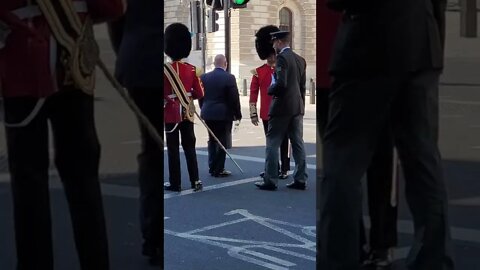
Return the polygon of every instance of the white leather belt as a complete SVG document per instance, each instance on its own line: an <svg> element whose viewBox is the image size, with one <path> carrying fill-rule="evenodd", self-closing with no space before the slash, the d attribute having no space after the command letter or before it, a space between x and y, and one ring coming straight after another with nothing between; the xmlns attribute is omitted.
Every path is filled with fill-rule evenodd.
<svg viewBox="0 0 480 270"><path fill-rule="evenodd" d="M42 15L40 8L36 5L30 5L11 11L15 15L21 19L30 19ZM50 47L49 51L50 57L50 70L53 78L55 76L57 56L57 43L54 37L50 35L50 43L49 41ZM88 10L87 3L84 1L74 1L73 6L74 10L78 13L86 13ZM53 80L56 81L56 79Z"/></svg>
<svg viewBox="0 0 480 270"><path fill-rule="evenodd" d="M168 98L172 99L177 98L177 95L175 94L171 94L167 96ZM192 96L192 95L189 91L186 95L190 97Z"/></svg>
<svg viewBox="0 0 480 270"><path fill-rule="evenodd" d="M42 15L40 8L36 5L31 5L21 8L11 11L12 13L21 19L27 19L36 17ZM88 11L87 5L85 1L75 1L74 3L73 1L74 10L79 13L84 13Z"/></svg>

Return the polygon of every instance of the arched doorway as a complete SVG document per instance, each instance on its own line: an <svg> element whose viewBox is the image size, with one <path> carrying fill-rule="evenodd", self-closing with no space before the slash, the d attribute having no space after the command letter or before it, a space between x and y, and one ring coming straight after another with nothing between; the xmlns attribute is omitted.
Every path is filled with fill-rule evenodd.
<svg viewBox="0 0 480 270"><path fill-rule="evenodd" d="M279 27L281 30L285 30L290 32L289 40L290 42L290 47L292 48L294 47L293 40L293 15L292 11L288 8L284 7L280 9L279 14L280 24L279 22Z"/></svg>

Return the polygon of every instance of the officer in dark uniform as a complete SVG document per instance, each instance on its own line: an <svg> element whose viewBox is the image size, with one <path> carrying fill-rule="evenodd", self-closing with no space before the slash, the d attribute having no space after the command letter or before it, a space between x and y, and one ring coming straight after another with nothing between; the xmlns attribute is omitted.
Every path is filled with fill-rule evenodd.
<svg viewBox="0 0 480 270"><path fill-rule="evenodd" d="M306 172L306 157L303 138L303 120L305 103L306 81L306 61L300 56L293 52L289 46L288 31L280 31L271 33L274 48L277 53L277 60L275 70L275 75L273 84L269 87L268 92L273 98L269 111L269 120L267 133L265 174L262 181L254 184L261 190L276 190L278 179L278 150L286 134L290 138L295 165L293 176L294 181L287 185L288 188L305 190L308 176Z"/></svg>
<svg viewBox="0 0 480 270"><path fill-rule="evenodd" d="M119 20L109 25L112 43L117 56L115 74L120 83L127 88L130 96L142 112L150 121L159 134L163 134L163 122L162 113L163 95L162 91L163 61L162 41L163 33L163 18L157 14L162 8L160 1L136 0L129 0L126 14ZM163 231L161 227L161 221L163 217L163 202L161 185L163 177L163 160L163 148L156 143L149 133L144 125L140 124L141 146L141 151L138 155L138 173L140 192L140 221L142 234L144 241L142 248L143 255L149 257L152 264L159 264L160 254L160 248L163 243Z"/></svg>
<svg viewBox="0 0 480 270"><path fill-rule="evenodd" d="M393 139L390 128L386 127L381 133L382 133L378 140L376 149L366 173L367 187L368 212L370 219L371 228L368 233L369 239L367 247L367 242L363 217L361 221L361 260L366 265L380 267L384 267L389 266L392 262L392 255L393 249L397 244L397 196L398 175L397 162L398 158L394 158ZM317 125L321 139L324 137L328 116L328 94L330 93L331 81L331 77L328 71L328 66L336 32L341 22L341 14L328 9L326 5L319 5L317 15L318 24L317 39L322 41L318 45L317 64L317 101L318 106L317 115ZM321 27L321 25L327 25L330 27Z"/></svg>
<svg viewBox="0 0 480 270"><path fill-rule="evenodd" d="M272 46L271 33L280 31L280 29L273 25L268 25L259 29L256 33L255 47L258 55L261 60L267 60L267 62L251 71L253 75L251 79L249 105L251 122L258 127L259 117L262 121L265 135L268 133L268 122L269 118L268 113L273 97L267 94L268 89L272 83L272 79L275 73L276 53ZM288 176L288 172L290 169L289 146L288 134L287 133L280 147L280 155L281 165L279 165L279 179L286 179ZM260 113L258 113L257 106L257 100L260 95ZM264 177L264 171L259 175Z"/></svg>
<svg viewBox="0 0 480 270"><path fill-rule="evenodd" d="M410 207L415 225L414 243L407 259L407 268L417 270L454 269L447 210L447 197L438 147L438 83L443 64L443 49L446 0L401 0L368 2L353 0L329 0L328 4L331 8L343 12L343 22L337 34L330 71L334 78L329 101L329 120L324 138L323 159L324 177L321 184L320 202L319 251L319 268L328 270L337 269L360 269L360 253L358 247L360 236L358 221L361 216L361 187L360 180L369 165L381 132L391 124L406 180L406 197Z"/></svg>

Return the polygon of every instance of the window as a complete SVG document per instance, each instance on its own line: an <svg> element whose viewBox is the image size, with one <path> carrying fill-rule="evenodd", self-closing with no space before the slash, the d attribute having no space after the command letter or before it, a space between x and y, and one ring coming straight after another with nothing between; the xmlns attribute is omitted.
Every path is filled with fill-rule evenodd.
<svg viewBox="0 0 480 270"><path fill-rule="evenodd" d="M280 22L279 26L280 30L286 30L290 32L289 39L290 43L290 47L293 48L293 38L292 40L293 34L293 14L291 10L285 7L281 9L280 8L279 15Z"/></svg>

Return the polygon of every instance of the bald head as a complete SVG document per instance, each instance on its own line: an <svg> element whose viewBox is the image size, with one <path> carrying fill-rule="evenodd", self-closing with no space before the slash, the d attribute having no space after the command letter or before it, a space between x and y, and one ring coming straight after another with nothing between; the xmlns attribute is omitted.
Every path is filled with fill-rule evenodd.
<svg viewBox="0 0 480 270"><path fill-rule="evenodd" d="M214 61L214 66L217 68L221 68L225 69L227 66L227 62L226 57L222 54L218 54L220 55L216 55Z"/></svg>

